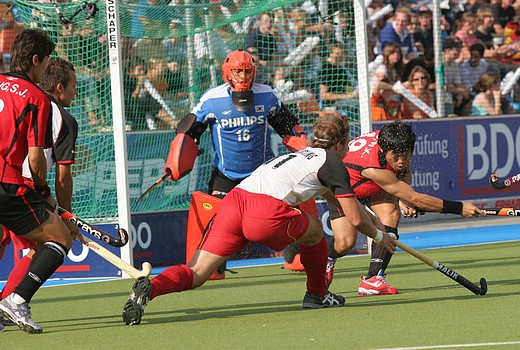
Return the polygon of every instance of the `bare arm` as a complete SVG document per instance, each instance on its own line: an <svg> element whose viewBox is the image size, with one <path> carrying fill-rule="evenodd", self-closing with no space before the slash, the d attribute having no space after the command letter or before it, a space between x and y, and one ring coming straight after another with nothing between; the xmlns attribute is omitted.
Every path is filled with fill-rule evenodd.
<svg viewBox="0 0 520 350"><path fill-rule="evenodd" d="M57 202L61 207L70 212L72 211L72 203L73 181L71 169L71 165L69 164L64 165L60 164L56 164L55 190Z"/></svg>
<svg viewBox="0 0 520 350"><path fill-rule="evenodd" d="M363 170L362 175L370 179L380 186L383 190L416 207L418 207L428 211L437 212L450 212L445 210L445 200L425 194L417 192L409 185L403 181L399 180L391 171L379 169L370 168ZM472 204L464 202L462 205L462 213L456 213L468 218L480 215L485 215L484 212Z"/></svg>
<svg viewBox="0 0 520 350"><path fill-rule="evenodd" d="M46 159L44 153L43 147L29 147L28 154L28 161L30 170L34 182L35 188L39 188L43 187L46 183L47 169Z"/></svg>
<svg viewBox="0 0 520 350"><path fill-rule="evenodd" d="M391 252L395 252L395 244L393 240L384 230L384 226L375 218L373 219L355 197L336 198L330 191L323 195L328 200L340 207L351 224L354 227L360 232L373 239L380 245L384 247Z"/></svg>

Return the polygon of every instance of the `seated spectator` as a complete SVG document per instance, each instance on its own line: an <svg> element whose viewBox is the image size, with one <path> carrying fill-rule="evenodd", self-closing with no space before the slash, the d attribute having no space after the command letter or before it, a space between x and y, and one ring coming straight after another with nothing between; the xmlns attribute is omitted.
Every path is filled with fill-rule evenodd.
<svg viewBox="0 0 520 350"><path fill-rule="evenodd" d="M416 66L420 66L424 68L428 73L430 77L430 82L428 88L430 90L435 90L435 64L433 46L431 47L426 47L423 55L416 58L408 62L405 66L403 74L402 80L405 81L409 80L409 76L411 72Z"/></svg>
<svg viewBox="0 0 520 350"><path fill-rule="evenodd" d="M277 50L277 41L272 29L272 19L271 14L265 12L260 15L256 28L249 32L245 40L245 46L247 51L254 50L257 58L258 56L257 65L257 73L258 75L256 81L260 83L268 83L273 79L271 77L273 73L270 69L271 62L275 60L275 54ZM263 76L263 80L259 78Z"/></svg>
<svg viewBox="0 0 520 350"><path fill-rule="evenodd" d="M462 42L456 37L452 36L447 38L444 42L444 74L446 91L452 96L452 102L449 97L447 97L446 106L446 113L450 114L454 113L460 116L469 114L468 110L471 106L470 90L466 88L462 82L460 71L460 65L457 61L460 55L460 52L462 48ZM453 104L450 106L450 101Z"/></svg>
<svg viewBox="0 0 520 350"><path fill-rule="evenodd" d="M477 116L498 115L502 113L501 97L500 90L500 79L497 74L490 72L481 76L476 83L474 87L475 92L477 93L472 103L471 116Z"/></svg>
<svg viewBox="0 0 520 350"><path fill-rule="evenodd" d="M169 107L166 93L168 89L168 67L165 59L161 57L150 58L148 62L148 69L146 74L146 78L143 83L145 95L143 99L143 103L146 113L146 121L150 130L154 130L158 128L163 129L174 129L177 125L178 122Z"/></svg>
<svg viewBox="0 0 520 350"><path fill-rule="evenodd" d="M427 88L431 81L428 73L422 66L417 66L411 71L409 80L404 85L413 95L417 97L425 103L431 108L434 109L434 97L432 92ZM422 119L430 117L412 102L405 98L402 104L402 106L400 118L405 119Z"/></svg>
<svg viewBox="0 0 520 350"><path fill-rule="evenodd" d="M462 46L461 53L459 57L459 62L463 62L470 59L470 47L478 40L474 33L476 29L476 19L474 14L465 12L467 13L463 13L458 23L458 28L456 32L455 31L455 36L459 38L462 42Z"/></svg>
<svg viewBox="0 0 520 350"><path fill-rule="evenodd" d="M476 82L482 75L488 71L488 62L483 58L485 49L484 45L479 42L477 42L470 47L470 58L462 63L460 67L460 71L462 82L467 89L471 91Z"/></svg>
<svg viewBox="0 0 520 350"><path fill-rule="evenodd" d="M417 54L421 55L424 51L424 47L422 43L419 39L418 30L418 24L419 26L418 19L418 14L412 13L410 16L410 20L408 24L407 29L410 34L413 43L417 52Z"/></svg>
<svg viewBox="0 0 520 350"><path fill-rule="evenodd" d="M344 49L342 45L336 44L332 44L329 48L329 57L322 63L322 67L320 73L320 98L323 108L331 108L345 110L348 112L353 112L352 109L358 106L357 94L356 90L357 82L354 75L344 65Z"/></svg>
<svg viewBox="0 0 520 350"><path fill-rule="evenodd" d="M494 18L492 9L489 7L480 7L477 11L476 15L477 25L475 32L475 36L484 44L487 50L493 50L493 28ZM485 57L494 57L494 52L485 53Z"/></svg>
<svg viewBox="0 0 520 350"><path fill-rule="evenodd" d="M417 21L418 21L418 26L414 35L415 42L421 42L423 49L424 53L428 47L433 51L433 45L434 41L433 32L432 12L426 7L419 9Z"/></svg>
<svg viewBox="0 0 520 350"><path fill-rule="evenodd" d="M372 77L369 77L370 81L371 95L370 101L373 120L381 120L398 119L401 108L401 96L393 91L393 84L401 79L401 74L403 66L401 50L400 46L396 43L392 43L387 45L383 51L383 62L374 68Z"/></svg>
<svg viewBox="0 0 520 350"><path fill-rule="evenodd" d="M513 20L516 15L516 11L512 5L513 1L511 0L500 0L492 6L493 13L494 17L494 22L493 26L496 36L500 37L504 36L504 30L507 24L513 21Z"/></svg>
<svg viewBox="0 0 520 350"><path fill-rule="evenodd" d="M403 57L403 62L406 63L417 56L417 52L411 36L407 28L410 18L410 11L404 7L400 7L395 12L394 20L389 22L381 31L379 35L378 44L376 48L377 54L381 54L386 46L391 43L395 43L399 45L401 49Z"/></svg>
<svg viewBox="0 0 520 350"><path fill-rule="evenodd" d="M310 91L316 96L319 92L319 79L318 75L319 67L316 63L320 61L318 54L322 40L320 36L313 32L308 30L310 24L310 17L308 13L300 8L296 8L291 11L290 19L291 23L290 28L288 33L289 37L289 54L283 59L286 66L290 67L290 71L287 75L296 85L304 88Z"/></svg>
<svg viewBox="0 0 520 350"><path fill-rule="evenodd" d="M126 121L128 126L127 129L130 130L139 131L146 130L146 124L145 115L146 111L143 104L146 95L144 86L144 82L146 78L146 62L136 56L134 59L128 62L128 66L124 75L124 85L125 111Z"/></svg>

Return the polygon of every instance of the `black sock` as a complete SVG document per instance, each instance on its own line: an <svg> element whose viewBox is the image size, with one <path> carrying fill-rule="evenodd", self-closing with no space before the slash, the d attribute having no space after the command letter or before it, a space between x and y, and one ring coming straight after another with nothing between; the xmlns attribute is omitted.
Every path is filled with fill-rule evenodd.
<svg viewBox="0 0 520 350"><path fill-rule="evenodd" d="M27 273L23 278L19 285L13 291L28 302L44 282L54 273L57 268L63 264L64 258L67 254L67 250L61 243L51 241L43 244L42 248L35 254L32 260Z"/></svg>
<svg viewBox="0 0 520 350"><path fill-rule="evenodd" d="M345 256L349 253L339 253L335 250L334 245L335 242L334 237L331 237L328 241L328 254L329 258L333 259L337 259L341 257Z"/></svg>
<svg viewBox="0 0 520 350"><path fill-rule="evenodd" d="M372 243L372 249L371 260L367 276L366 277L367 279L377 275L380 270L385 271L393 255L385 248L379 245L374 241ZM390 232L395 234L398 239L398 232L397 228L390 227L385 225L386 232Z"/></svg>

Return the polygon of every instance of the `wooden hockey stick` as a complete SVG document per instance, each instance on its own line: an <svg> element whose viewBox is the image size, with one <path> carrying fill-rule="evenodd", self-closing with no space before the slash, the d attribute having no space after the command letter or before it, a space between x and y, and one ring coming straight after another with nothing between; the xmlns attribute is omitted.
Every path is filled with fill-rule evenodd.
<svg viewBox="0 0 520 350"><path fill-rule="evenodd" d="M93 241L86 236L82 235L87 247L102 258L129 275L133 278L136 279L143 276L147 277L151 275L152 268L151 264L145 261L142 265L142 271L138 270L99 244Z"/></svg>

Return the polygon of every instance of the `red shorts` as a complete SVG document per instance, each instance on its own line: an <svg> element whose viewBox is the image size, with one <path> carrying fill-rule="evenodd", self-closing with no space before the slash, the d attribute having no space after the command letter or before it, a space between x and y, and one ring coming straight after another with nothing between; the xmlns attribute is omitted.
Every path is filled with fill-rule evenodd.
<svg viewBox="0 0 520 350"><path fill-rule="evenodd" d="M224 198L206 237L201 246L202 250L221 256L229 256L241 250L249 240L280 252L288 245L299 239L306 232L309 225L309 218L306 214L284 202L267 195L251 193L239 188L235 188L224 197Z"/></svg>
<svg viewBox="0 0 520 350"><path fill-rule="evenodd" d="M21 236L18 236L8 229L4 227L4 233L3 238L1 241L0 246L5 246L9 245L12 241L14 245L14 249L17 251L19 250L31 248L35 246L36 246L36 242L32 241L29 240Z"/></svg>

